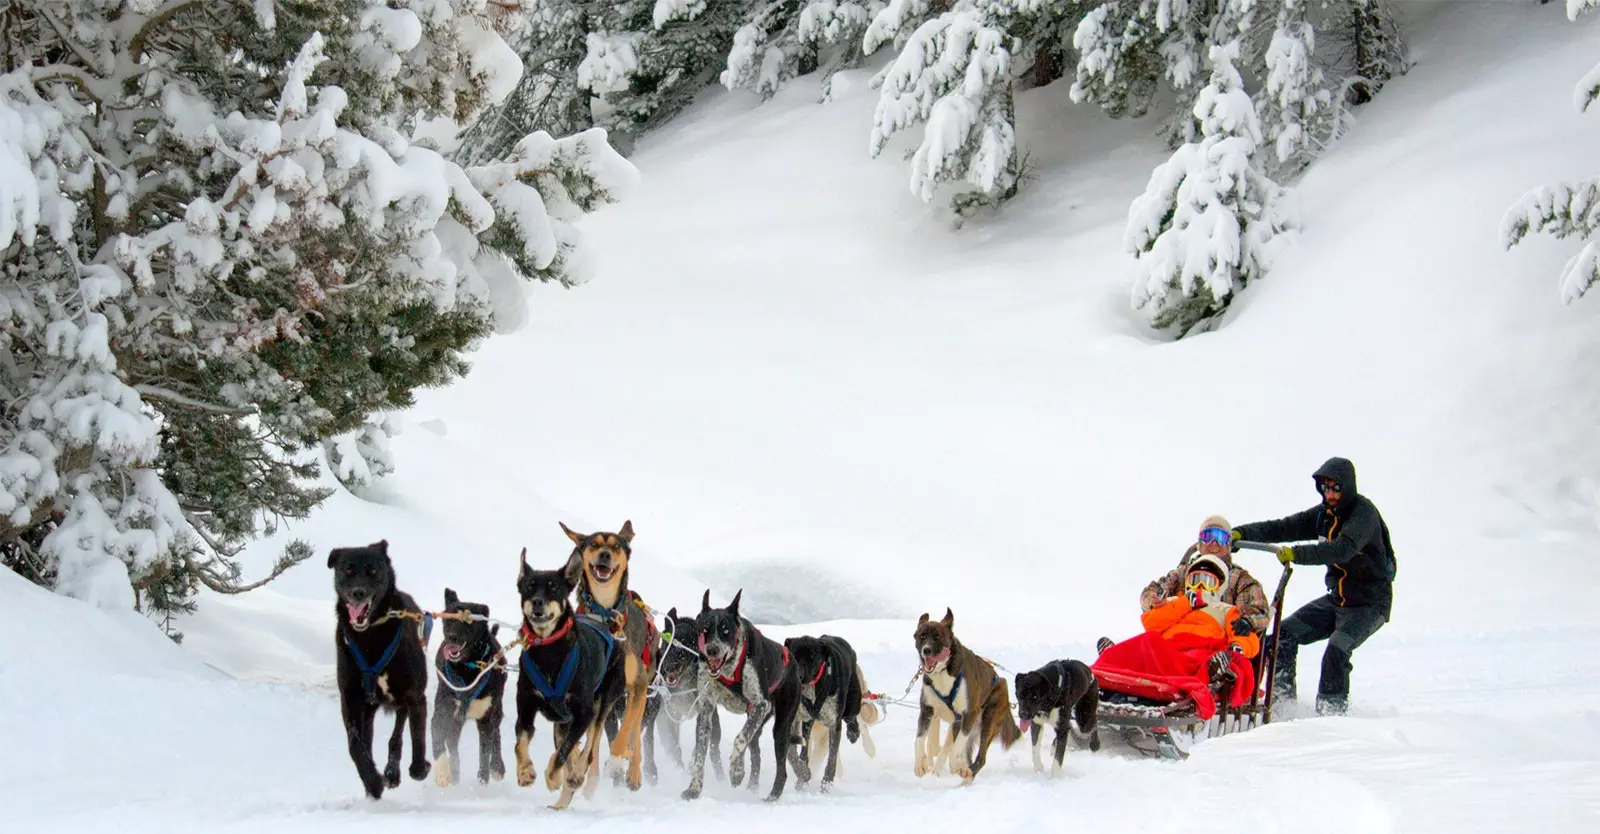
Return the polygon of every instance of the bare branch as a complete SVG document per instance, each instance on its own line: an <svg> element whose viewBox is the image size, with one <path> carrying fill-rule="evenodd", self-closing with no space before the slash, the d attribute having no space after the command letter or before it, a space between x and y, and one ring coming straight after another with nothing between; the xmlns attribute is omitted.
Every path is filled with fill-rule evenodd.
<svg viewBox="0 0 1600 834"><path fill-rule="evenodd" d="M105 75L105 68L101 67L95 57L84 52L80 45L72 38L70 34L63 26L49 11L42 11L41 16L55 32L62 42L85 66L88 70L101 75ZM95 99L101 98L96 94Z"/></svg>
<svg viewBox="0 0 1600 834"><path fill-rule="evenodd" d="M173 18L189 8L199 5L200 0L180 0L169 3L155 13L141 25L139 30L130 41L130 54L132 63L137 65L141 62L148 38Z"/></svg>

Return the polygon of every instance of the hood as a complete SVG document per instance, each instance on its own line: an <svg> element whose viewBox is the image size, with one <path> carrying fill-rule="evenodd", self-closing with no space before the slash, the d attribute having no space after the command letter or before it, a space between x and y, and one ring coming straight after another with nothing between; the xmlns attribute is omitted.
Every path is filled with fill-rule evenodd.
<svg viewBox="0 0 1600 834"><path fill-rule="evenodd" d="M1355 467L1350 460L1339 457L1329 459L1313 473L1314 487L1317 479L1326 478L1337 480L1342 487L1342 496L1346 498L1356 495L1359 491L1357 485Z"/></svg>
<svg viewBox="0 0 1600 834"><path fill-rule="evenodd" d="M1231 573L1230 567L1223 559L1207 554L1202 554L1195 558L1186 565L1184 572L1185 577L1196 570L1208 566L1221 577L1225 586Z"/></svg>

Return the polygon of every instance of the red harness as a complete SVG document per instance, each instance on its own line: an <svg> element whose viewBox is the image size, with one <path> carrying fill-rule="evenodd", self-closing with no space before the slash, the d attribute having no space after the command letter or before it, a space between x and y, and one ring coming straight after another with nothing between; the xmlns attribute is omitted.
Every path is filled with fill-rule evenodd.
<svg viewBox="0 0 1600 834"><path fill-rule="evenodd" d="M748 654L748 638L742 641L738 658L735 665L732 677L725 676L719 672L714 674L717 680L732 690L742 682L742 674ZM702 632L698 640L699 648L702 658L706 653L705 637ZM790 662L789 653L785 645L782 649L782 664L786 668ZM781 677L768 688L768 694L773 694L783 681Z"/></svg>

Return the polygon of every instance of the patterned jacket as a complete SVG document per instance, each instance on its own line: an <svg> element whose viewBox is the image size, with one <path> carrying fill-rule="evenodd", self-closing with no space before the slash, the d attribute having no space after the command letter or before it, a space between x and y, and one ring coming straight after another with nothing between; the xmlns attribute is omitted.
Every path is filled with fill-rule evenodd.
<svg viewBox="0 0 1600 834"><path fill-rule="evenodd" d="M1272 615L1270 603L1260 583L1243 568L1230 566L1229 576L1220 594L1220 601L1238 607L1245 618L1250 621L1257 634L1264 635L1270 626ZM1147 612L1162 605L1168 600L1181 594L1187 567L1179 567L1148 584L1140 595L1141 612Z"/></svg>

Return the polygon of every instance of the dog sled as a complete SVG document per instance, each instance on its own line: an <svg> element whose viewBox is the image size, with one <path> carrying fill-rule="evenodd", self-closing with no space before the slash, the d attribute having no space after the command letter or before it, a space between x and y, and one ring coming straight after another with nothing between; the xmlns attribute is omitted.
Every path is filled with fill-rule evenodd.
<svg viewBox="0 0 1600 834"><path fill-rule="evenodd" d="M1100 689L1100 703L1095 718L1103 736L1119 737L1131 748L1146 755L1175 760L1186 758L1190 747L1199 740L1250 730L1272 721L1272 680L1275 670L1276 647L1284 596L1293 566L1285 565L1271 602L1273 614L1271 628L1257 656L1250 661L1255 684L1247 702L1231 707L1225 690L1233 686L1230 680L1212 690L1217 708L1209 718L1203 717L1194 696L1172 683L1147 676L1106 669L1093 669ZM1236 548L1275 552L1275 546L1241 540Z"/></svg>

